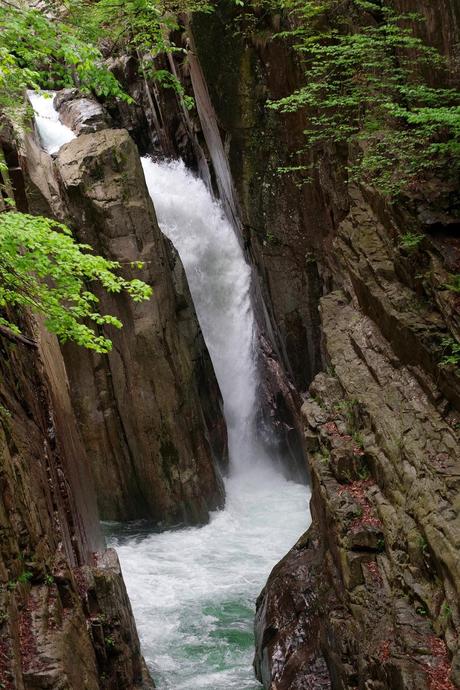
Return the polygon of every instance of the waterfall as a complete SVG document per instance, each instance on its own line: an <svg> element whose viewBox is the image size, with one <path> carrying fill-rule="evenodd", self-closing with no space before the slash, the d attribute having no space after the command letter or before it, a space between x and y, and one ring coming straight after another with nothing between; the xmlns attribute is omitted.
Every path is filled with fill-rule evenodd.
<svg viewBox="0 0 460 690"><path fill-rule="evenodd" d="M260 688L252 672L254 602L272 568L308 526L308 492L305 487L286 480L276 472L258 438L256 425L258 380L255 352L255 322L251 299L251 272L232 227L202 181L193 176L181 162L156 162L144 157L142 164L161 228L176 247L184 266L197 313L221 389L228 428L231 475L226 481L226 508L211 515L209 524L203 527L153 533L138 525L106 525L109 544L117 548L147 663L153 674L159 690L256 690ZM75 136L59 122L51 97L29 94L36 116L37 128L43 148L52 154Z"/></svg>
<svg viewBox="0 0 460 690"><path fill-rule="evenodd" d="M54 107L54 102L55 92L50 91L39 93L28 91L28 97L35 114L35 120L41 144L44 149L50 154L57 153L62 145L74 139L75 135L70 128L60 122L58 113Z"/></svg>
<svg viewBox="0 0 460 690"><path fill-rule="evenodd" d="M250 294L251 272L232 226L227 220L219 203L214 200L204 183L187 170L182 161L156 162L145 156L142 162L148 189L154 204L161 230L172 242L181 258L187 277L196 311L222 393L229 443L230 468L232 473L253 471L263 465L267 466L269 461L258 438L256 425L258 377L254 348L255 340L255 321Z"/></svg>
<svg viewBox="0 0 460 690"><path fill-rule="evenodd" d="M254 602L272 568L308 526L308 492L305 487L285 480L275 469L258 438L256 420L259 384L255 348L255 320L251 300L251 272L233 228L203 182L186 169L181 161L154 161L145 156L142 161L148 189L153 201L161 230L172 241L182 260L198 317L222 393L229 440L230 477L225 480L226 510L212 514L209 525L157 534L143 533L141 527L108 527L109 539L118 551L141 639L144 655L160 690L255 690L259 687L252 672Z"/></svg>

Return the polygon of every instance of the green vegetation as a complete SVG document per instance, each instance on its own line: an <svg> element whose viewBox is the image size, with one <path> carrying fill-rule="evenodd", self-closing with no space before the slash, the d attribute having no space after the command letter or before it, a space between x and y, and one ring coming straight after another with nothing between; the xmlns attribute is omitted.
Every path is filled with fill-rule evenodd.
<svg viewBox="0 0 460 690"><path fill-rule="evenodd" d="M155 69L152 57L158 53L182 50L170 42L169 33L178 28L177 15L186 11L210 11L210 6L203 0L98 0L89 4L84 0L67 0L59 8L50 0L40 9L31 8L20 0L0 0L0 24L2 28L0 51L0 110L14 120L20 112L24 117L25 105L23 94L25 89L56 89L75 86L83 93L94 93L101 97L115 97L131 101L107 65L105 58L114 56L119 52L136 54L145 75L156 79L165 86L174 88L185 98L182 86L170 72ZM100 45L105 46L102 54Z"/></svg>
<svg viewBox="0 0 460 690"><path fill-rule="evenodd" d="M401 236L399 244L399 247L409 251L412 251L419 247L424 238L424 234L418 234L409 232Z"/></svg>
<svg viewBox="0 0 460 690"><path fill-rule="evenodd" d="M345 399L336 403L334 406L335 411L338 412L344 416L348 432L358 446L363 446L363 437L360 431L360 413L359 400L352 398L354 399Z"/></svg>
<svg viewBox="0 0 460 690"><path fill-rule="evenodd" d="M441 344L443 351L443 355L440 363L444 366L448 366L452 365L455 367L460 367L460 344L457 340L452 337L447 337L442 339Z"/></svg>
<svg viewBox="0 0 460 690"><path fill-rule="evenodd" d="M96 44L85 40L82 28L70 23L53 19L40 10L30 8L22 4L15 4L1 0L0 5L0 23L2 27L0 53L0 109L9 119L16 120L25 114L24 90L30 88L34 90L77 86L82 92L92 91L98 95L112 95L128 99L115 77L104 65L100 51Z"/></svg>
<svg viewBox="0 0 460 690"><path fill-rule="evenodd" d="M417 37L411 27L422 19L416 14L398 14L385 0L282 0L279 4L289 16L292 29L278 34L291 42L299 54L304 68L304 86L285 98L270 103L269 107L286 113L304 109L306 114L306 148L298 152L300 158L326 145L347 143L350 147L349 170L351 178L372 185L389 196L416 190L423 180L433 176L458 175L460 167L460 94L452 89L431 87L423 77L431 70L444 71L448 68L439 53Z"/></svg>
<svg viewBox="0 0 460 690"><path fill-rule="evenodd" d="M416 608L416 613L421 616L424 617L428 616L428 611L426 607L424 606L419 606L417 607Z"/></svg>
<svg viewBox="0 0 460 690"><path fill-rule="evenodd" d="M136 54L147 77L157 77L164 85L174 88L185 97L175 77L165 72L156 73L151 56L160 51L179 50L169 43L169 32L177 27L176 14L185 10L208 10L209 6L200 0L100 0L89 4L83 0L69 0L59 7L49 1L39 11L18 0L0 0L1 43L0 48L0 118L22 126L31 115L24 93L26 89L56 89L75 86L83 93L93 92L100 97L113 97L131 101L107 66L100 48L104 42L106 55L113 56L118 49ZM25 307L44 315L46 327L64 342L68 340L101 353L111 350L111 342L101 330L106 324L120 329L122 323L113 316L99 313L97 308L98 298L91 289L95 283L111 293L127 292L135 302L148 299L152 289L139 280L125 280L117 272L121 265L90 253L92 247L77 244L66 226L49 219L20 213L15 209L6 166L0 160L0 170L4 183L0 187L5 207L0 217L0 326L17 335L21 332L10 315L15 309Z"/></svg>
<svg viewBox="0 0 460 690"><path fill-rule="evenodd" d="M366 464L362 464L357 473L360 481L367 481L370 477L371 475L369 469Z"/></svg>
<svg viewBox="0 0 460 690"><path fill-rule="evenodd" d="M322 463L327 464L330 462L331 456L330 450L325 446L323 444L320 449L320 459Z"/></svg>
<svg viewBox="0 0 460 690"><path fill-rule="evenodd" d="M105 645L109 650L113 650L115 647L115 642L113 638L109 636L104 638Z"/></svg>
<svg viewBox="0 0 460 690"><path fill-rule="evenodd" d="M447 621L452 618L452 609L450 605L449 605L447 601L445 601L442 606L440 615L443 618Z"/></svg>
<svg viewBox="0 0 460 690"><path fill-rule="evenodd" d="M429 552L428 543L425 537L421 535L419 537L419 547L424 557L428 557L429 556Z"/></svg>
<svg viewBox="0 0 460 690"><path fill-rule="evenodd" d="M33 576L33 573L29 571L23 571L19 576L17 579L18 584L19 583L23 583L24 584L30 582Z"/></svg>
<svg viewBox="0 0 460 690"><path fill-rule="evenodd" d="M26 584L31 581L33 577L33 573L29 571L25 570L20 573L20 575L14 580L9 580L6 586L8 591L14 591L18 584Z"/></svg>
<svg viewBox="0 0 460 690"><path fill-rule="evenodd" d="M447 283L445 287L450 290L457 293L460 293L460 274L456 273L458 274L451 274L449 283Z"/></svg>
<svg viewBox="0 0 460 690"><path fill-rule="evenodd" d="M122 323L112 315L102 315L97 310L98 297L87 286L97 282L107 291L112 293L127 292L135 302L147 299L151 296L151 288L140 280L126 280L114 272L121 265L92 254L90 245L76 244L68 227L47 218L9 211L0 214L0 308L4 310L9 307L25 307L44 315L47 328L58 336L61 342L69 340L98 352L108 352L111 347L111 341L96 330L106 324L120 328ZM0 324L16 334L20 333L18 326L4 316L0 316Z"/></svg>

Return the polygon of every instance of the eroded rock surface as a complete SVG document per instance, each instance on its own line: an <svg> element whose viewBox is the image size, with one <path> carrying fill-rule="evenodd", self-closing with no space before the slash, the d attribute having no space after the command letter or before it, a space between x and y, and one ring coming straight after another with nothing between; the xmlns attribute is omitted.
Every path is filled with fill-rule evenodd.
<svg viewBox="0 0 460 690"><path fill-rule="evenodd" d="M76 135L95 132L110 126L110 118L102 105L94 99L83 96L79 93L77 89L63 89L56 94L54 101L54 106L59 113L59 118L61 122L73 130Z"/></svg>
<svg viewBox="0 0 460 690"><path fill-rule="evenodd" d="M63 360L57 342L31 322L23 321L26 334L38 343L38 349L1 337L0 433L0 685L7 690L32 690L38 688L53 690L117 690L122 687L128 690L149 690L154 687L142 659L135 625L116 555L106 551L100 534L93 489L88 470L88 461L73 415Z"/></svg>
<svg viewBox="0 0 460 690"><path fill-rule="evenodd" d="M108 357L93 355L70 346L64 348L74 403L85 443L92 460L101 515L108 519L130 519L143 518L170 523L207 521L208 511L223 505L223 492L216 461L225 458L226 439L219 392L210 361L197 321L180 262L158 228L153 207L148 195L137 149L126 131L106 129L93 134L82 135L61 149L56 164L65 192L67 216L79 240L90 243L97 252L122 264L126 275L136 276L153 286L154 294L150 301L136 305L123 296L100 295L101 309L118 316L125 326L113 335L113 351ZM129 268L132 261L144 261L144 268L135 272Z"/></svg>
<svg viewBox="0 0 460 690"><path fill-rule="evenodd" d="M274 570L259 602L257 624L258 653L255 665L267 688L287 688L292 668L301 679L304 674L303 658L326 659L334 688L367 687L389 689L457 687L459 559L458 552L460 525L457 504L460 476L458 433L443 417L410 370L399 363L390 346L372 321L351 306L341 293L333 293L322 300L323 325L333 373L318 375L311 386L312 398L303 405L312 479L312 532L301 541ZM301 592L304 601L297 606L289 604L289 627L278 614L281 599L289 601ZM279 582L279 570L286 572L291 582Z"/></svg>
<svg viewBox="0 0 460 690"><path fill-rule="evenodd" d="M266 109L266 100L284 97L302 85L296 57L278 37L281 16L255 10L234 40L235 12L223 3L214 15L196 17L192 24L196 50L217 116L243 218L245 244L257 267L276 345L286 370L300 392L312 385L302 410L311 473L313 526L272 573L257 605L255 669L259 678L269 690L299 687L365 688L369 690L452 690L460 685L458 657L458 590L460 585L458 480L460 476L459 437L459 371L444 364L446 338L458 338L460 306L457 294L445 286L460 269L458 234L458 194L450 183L435 180L392 205L374 190L349 185L344 171L349 152L341 148L320 151L308 185L277 176L276 167L292 164L292 156L303 146L304 113L277 115ZM414 28L447 56L452 67L448 86L458 86L458 2L422 3L400 0L394 4L403 12L420 11L427 17ZM406 249L400 239L406 232L425 235L418 248ZM428 77L439 84L440 74Z"/></svg>

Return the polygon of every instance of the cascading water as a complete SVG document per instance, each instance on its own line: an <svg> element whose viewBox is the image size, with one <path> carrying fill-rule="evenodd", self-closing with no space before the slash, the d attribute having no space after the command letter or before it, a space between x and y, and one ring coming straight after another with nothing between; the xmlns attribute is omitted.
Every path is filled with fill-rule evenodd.
<svg viewBox="0 0 460 690"><path fill-rule="evenodd" d="M277 473L258 438L256 424L258 378L254 348L255 323L250 296L251 272L232 227L202 181L191 174L180 161L157 163L146 157L142 161L147 184L163 232L174 244L183 262L196 310L221 389L228 430L231 477L226 480L226 508L212 515L208 526L147 535L112 533L112 543L117 547L141 638L144 654L160 689L189 690L252 690L259 687L252 673L254 602L271 569L307 527L307 493L305 487L287 481Z"/></svg>
<svg viewBox="0 0 460 690"><path fill-rule="evenodd" d="M110 543L117 547L141 639L144 655L160 690L254 690L259 687L252 673L254 602L272 567L308 526L307 493L305 487L287 481L277 473L257 436L256 421L258 380L254 354L254 317L250 297L250 271L232 228L202 182L187 171L181 162L155 162L143 158L144 172L162 230L172 241L180 255L186 271L197 313L222 392L228 429L231 475L226 481L226 510L214 513L206 527L147 534L140 526L107 526ZM36 123L43 148L52 154L74 137L70 129L60 123L51 98L31 93L29 97L36 113Z"/></svg>
<svg viewBox="0 0 460 690"><path fill-rule="evenodd" d="M145 156L142 163L149 192L152 197L162 232L170 239L180 255L187 277L197 314L221 390L228 433L230 462L232 473L254 470L256 464L269 463L257 438L256 423L258 378L254 354L254 317L250 296L251 272L232 227L223 215L221 207L213 201L204 183L189 172L181 161L157 163Z"/></svg>
<svg viewBox="0 0 460 690"><path fill-rule="evenodd" d="M28 91L28 97L35 114L35 120L42 147L50 154L57 153L62 145L74 139L75 135L70 128L60 122L58 113L54 107L54 100L55 92L50 91L39 93Z"/></svg>
<svg viewBox="0 0 460 690"><path fill-rule="evenodd" d="M272 568L296 541L308 525L307 493L305 487L285 480L281 475L266 473L245 478L243 474L226 480L226 509L212 514L209 525L199 528L191 528L148 535L132 526L129 532L110 528L109 543L117 549L141 641L143 653L159 690L261 690L252 670L254 648L253 629L255 602Z"/></svg>

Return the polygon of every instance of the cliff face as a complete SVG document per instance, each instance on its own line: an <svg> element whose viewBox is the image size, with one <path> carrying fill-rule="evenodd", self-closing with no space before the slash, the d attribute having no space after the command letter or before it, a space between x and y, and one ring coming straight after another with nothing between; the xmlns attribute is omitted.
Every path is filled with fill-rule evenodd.
<svg viewBox="0 0 460 690"><path fill-rule="evenodd" d="M274 336L274 343L282 358L282 363L299 390L303 390L321 367L320 328L317 306L321 291L316 252L333 227L332 212L341 212L347 201L339 198L340 186L336 190L337 203L331 205L326 192L317 184L299 189L289 176L280 175L277 171L280 166L288 164L289 154L300 148L303 142L303 116L295 114L283 119L267 110L265 101L287 95L295 89L299 74L294 56L281 41L272 41L271 37L279 28L279 18L256 14L257 28L245 37L244 23L239 36L236 31L235 12L228 3L220 3L216 12L208 16L199 15L193 18L192 29L196 53L202 68L228 160L241 216L244 241L258 273Z"/></svg>
<svg viewBox="0 0 460 690"><path fill-rule="evenodd" d="M82 135L62 148L54 164L29 141L26 160L29 172L29 195L36 209L43 195L53 212L71 225L77 238L92 245L98 253L121 262L127 275L134 277L130 262L141 260L146 265L135 275L153 286L154 294L149 302L137 306L121 296L100 295L101 309L118 316L124 325L122 330L113 334L113 352L108 356L97 356L72 346L63 347L72 393L72 400L91 463L102 518L119 520L145 518L164 523L205 522L209 511L223 504L223 492L216 463L225 459L226 438L219 391L198 323L180 262L172 247L160 232L146 187L137 149L126 130L105 129ZM48 184L43 186L43 172L47 169Z"/></svg>
<svg viewBox="0 0 460 690"><path fill-rule="evenodd" d="M458 336L459 303L454 293L445 288L449 274L460 270L454 193L438 184L393 206L373 190L348 186L344 172L347 151L324 151L312 183L299 189L292 180L276 175L276 167L291 164L290 155L302 145L303 116L268 113L265 101L289 94L300 83L295 56L272 34L279 29L279 18L255 12L254 28L235 39L234 11L223 2L215 15L194 18L192 25L196 54L201 63L228 159L244 226L244 238L259 273L277 348L299 391L312 384L302 409L312 484L312 528L274 570L257 604L255 669L258 677L271 690L299 688L451 689L460 685L457 636L459 623L458 592L460 582L458 488L459 372L441 365L443 337ZM455 2L419 3L399 2L402 11L424 11L428 21L418 29L456 64L458 39L458 8ZM407 231L427 233L422 245L412 252L401 247L398 238Z"/></svg>
<svg viewBox="0 0 460 690"><path fill-rule="evenodd" d="M72 410L64 364L56 340L47 335L37 324L25 322L26 331L38 342L38 349L2 338L0 342L1 356L0 413L0 528L0 685L7 690L26 690L34 688L85 688L93 690L145 689L154 687L144 667L134 622L115 551L105 551L100 533L92 485L87 475L88 463Z"/></svg>

